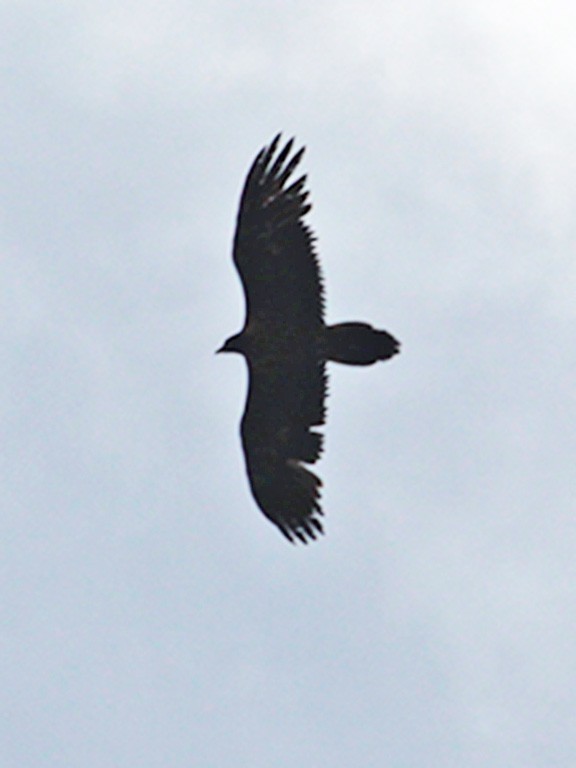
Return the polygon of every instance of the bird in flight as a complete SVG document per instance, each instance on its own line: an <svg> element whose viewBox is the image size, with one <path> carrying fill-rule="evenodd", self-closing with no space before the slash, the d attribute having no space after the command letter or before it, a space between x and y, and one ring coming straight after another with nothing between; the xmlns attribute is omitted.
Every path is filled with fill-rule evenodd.
<svg viewBox="0 0 576 768"><path fill-rule="evenodd" d="M265 516L274 523L288 540L308 543L322 533L320 497L321 479L303 465L315 463L321 455L323 435L313 429L325 423L327 387L326 362L330 361L363 367L390 358L399 351L399 343L392 335L362 322L347 322L327 326L324 320L324 288L313 233L304 218L311 208L304 175L293 181L293 175L303 156L304 147L292 154L293 138L279 151L280 134L258 153L248 173L241 196L233 247L233 258L243 285L246 301L246 319L242 331L227 340L218 352L237 352L245 357L249 370L249 390L240 428L247 472L254 499Z"/></svg>

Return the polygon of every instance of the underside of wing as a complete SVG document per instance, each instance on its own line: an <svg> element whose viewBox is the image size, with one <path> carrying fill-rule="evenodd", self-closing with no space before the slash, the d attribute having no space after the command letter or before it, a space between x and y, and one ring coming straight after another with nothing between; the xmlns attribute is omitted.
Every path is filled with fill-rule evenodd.
<svg viewBox="0 0 576 768"><path fill-rule="evenodd" d="M314 236L303 220L311 207L305 187L306 175L293 182L291 178L303 155L304 147L290 157L294 140L288 141L281 151L277 152L280 134L258 154L248 174L241 197L234 243L234 260L242 280L247 302L247 327L252 321L282 323L293 328L322 324L324 302L321 275L314 247Z"/></svg>
<svg viewBox="0 0 576 768"><path fill-rule="evenodd" d="M304 542L314 538L323 531L319 518L322 514L319 501L321 482L317 476L305 467L302 463L313 463L319 458L322 448L322 435L312 430L310 426L322 424L324 419L325 378L324 363L302 357L292 361L279 360L274 371L269 365L264 369L259 369L258 364L250 363L250 388L241 429L248 476L254 497L263 512L291 542L298 539Z"/></svg>

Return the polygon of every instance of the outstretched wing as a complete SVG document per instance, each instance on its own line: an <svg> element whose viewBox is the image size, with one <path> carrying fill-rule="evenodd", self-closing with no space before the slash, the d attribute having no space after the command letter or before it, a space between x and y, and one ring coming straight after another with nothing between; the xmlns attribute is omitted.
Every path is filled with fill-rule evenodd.
<svg viewBox="0 0 576 768"><path fill-rule="evenodd" d="M261 510L289 539L306 541L321 532L319 496L320 480L301 464L315 462L321 453L321 436L310 429L324 422L326 387L325 365L322 347L324 335L322 283L311 230L302 221L309 209L304 176L290 184L290 177L303 155L303 148L290 158L292 140L276 155L279 136L258 154L249 172L242 195L234 244L234 260L243 282L247 306L245 330L250 377L249 392L241 428L247 470L253 494Z"/></svg>
<svg viewBox="0 0 576 768"><path fill-rule="evenodd" d="M313 425L323 423L325 383L324 366L310 355L300 354L295 360L281 356L270 363L249 360L250 377L249 392L241 427L242 440L248 475L253 495L261 510L291 542L295 537L304 542L322 532L322 526L319 520L322 511L319 503L321 480L302 464L317 461L322 449L322 435L309 429Z"/></svg>
<svg viewBox="0 0 576 768"><path fill-rule="evenodd" d="M312 206L307 202L308 193L305 189L306 175L302 176L287 186L304 153L303 147L289 159L294 139L289 140L281 151L275 157L280 137L279 133L268 147L264 147L254 160L247 177L241 197L234 243L234 261L242 281L246 298L247 326L254 322L288 322L292 328L310 329L312 325L322 324L324 306L323 289L319 266L314 247L315 236L302 220Z"/></svg>

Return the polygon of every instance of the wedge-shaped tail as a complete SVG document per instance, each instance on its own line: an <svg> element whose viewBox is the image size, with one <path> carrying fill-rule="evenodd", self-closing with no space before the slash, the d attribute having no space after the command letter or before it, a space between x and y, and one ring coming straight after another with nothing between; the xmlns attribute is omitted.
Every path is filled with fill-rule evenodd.
<svg viewBox="0 0 576 768"><path fill-rule="evenodd" d="M350 365L370 365L380 360L387 360L399 352L400 344L392 335L385 331L374 329L371 325L361 322L347 322L326 327L326 358L332 361Z"/></svg>

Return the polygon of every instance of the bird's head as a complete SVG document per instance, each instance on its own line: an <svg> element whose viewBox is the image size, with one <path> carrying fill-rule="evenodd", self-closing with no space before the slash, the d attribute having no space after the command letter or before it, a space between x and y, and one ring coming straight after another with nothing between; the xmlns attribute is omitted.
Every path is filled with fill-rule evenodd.
<svg viewBox="0 0 576 768"><path fill-rule="evenodd" d="M232 352L243 353L243 350L241 340L241 334L239 333L227 339L224 343L216 352L217 353Z"/></svg>

